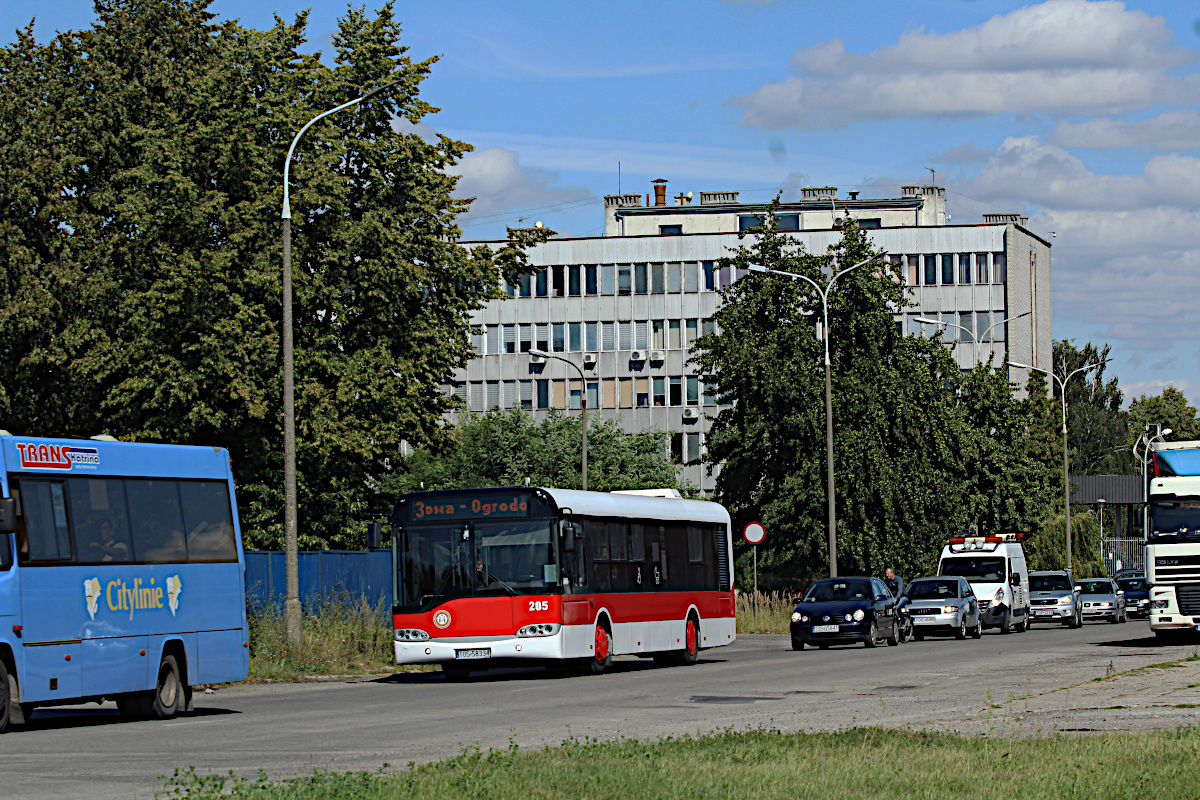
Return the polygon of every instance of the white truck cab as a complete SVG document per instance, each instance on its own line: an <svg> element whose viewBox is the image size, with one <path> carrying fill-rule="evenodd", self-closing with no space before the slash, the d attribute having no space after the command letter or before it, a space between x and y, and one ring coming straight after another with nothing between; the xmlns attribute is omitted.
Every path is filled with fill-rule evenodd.
<svg viewBox="0 0 1200 800"><path fill-rule="evenodd" d="M1029 575L1021 542L1023 534L1012 533L992 536L966 536L950 537L940 556L938 574L946 576L961 576L969 582L979 601L981 622L984 628L997 627L1005 634L1014 629L1025 632L1029 626L1030 612Z"/></svg>

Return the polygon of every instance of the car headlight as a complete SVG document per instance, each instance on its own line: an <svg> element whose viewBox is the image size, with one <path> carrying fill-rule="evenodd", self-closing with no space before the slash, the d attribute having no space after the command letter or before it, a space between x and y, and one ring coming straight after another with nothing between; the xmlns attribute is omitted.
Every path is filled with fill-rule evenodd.
<svg viewBox="0 0 1200 800"><path fill-rule="evenodd" d="M1057 603L1066 605L1071 603L1073 599L1070 595L1058 598Z"/></svg>
<svg viewBox="0 0 1200 800"><path fill-rule="evenodd" d="M538 624L526 625L517 631L517 637L533 637L550 636L556 634L560 627L559 623L544 623Z"/></svg>
<svg viewBox="0 0 1200 800"><path fill-rule="evenodd" d="M1112 607L1114 604L1111 602L1101 602L1097 604L1100 607L1105 608Z"/></svg>
<svg viewBox="0 0 1200 800"><path fill-rule="evenodd" d="M998 606L1003 604L1004 597L1004 593L1003 589L998 589L991 601L990 605L994 607Z"/></svg>
<svg viewBox="0 0 1200 800"><path fill-rule="evenodd" d="M791 622L796 623L801 622L803 616L798 612L793 612L791 616Z"/></svg>
<svg viewBox="0 0 1200 800"><path fill-rule="evenodd" d="M945 606L942 610L942 614L949 614L956 613L959 609L955 606Z"/></svg>
<svg viewBox="0 0 1200 800"><path fill-rule="evenodd" d="M1164 600L1154 600L1152 603L1152 608L1159 609L1164 609L1168 608L1169 604L1168 600L1162 599Z"/></svg>
<svg viewBox="0 0 1200 800"><path fill-rule="evenodd" d="M397 641L423 641L431 639L429 634L423 630L417 629L394 629L394 639Z"/></svg>
<svg viewBox="0 0 1200 800"><path fill-rule="evenodd" d="M865 617L865 612L863 609L859 609L854 611L852 617L854 621L862 621ZM847 615L847 621L849 621L851 615Z"/></svg>

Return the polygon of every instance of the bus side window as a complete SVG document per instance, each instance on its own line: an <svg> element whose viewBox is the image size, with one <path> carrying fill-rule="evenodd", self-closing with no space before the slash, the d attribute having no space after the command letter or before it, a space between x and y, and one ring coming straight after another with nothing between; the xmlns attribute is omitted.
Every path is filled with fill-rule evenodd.
<svg viewBox="0 0 1200 800"><path fill-rule="evenodd" d="M583 525L590 530L586 536L592 540L592 584L594 589L601 590L610 588L610 578L608 525L604 521L590 520L585 520Z"/></svg>
<svg viewBox="0 0 1200 800"><path fill-rule="evenodd" d="M126 503L123 479L73 478L67 481L67 491L70 509L70 519L77 557L80 562L127 562L132 560L132 547L126 511Z"/></svg>
<svg viewBox="0 0 1200 800"><path fill-rule="evenodd" d="M150 480L132 479L126 481L126 487L131 520L131 526L136 559L147 563L187 562L187 550L178 483L172 480Z"/></svg>
<svg viewBox="0 0 1200 800"><path fill-rule="evenodd" d="M208 562L237 561L237 554L234 538L228 486L218 481L193 481L185 480L179 482L188 557L192 562Z"/></svg>
<svg viewBox="0 0 1200 800"><path fill-rule="evenodd" d="M66 509L66 502L63 483L59 482L22 480L21 487L23 514L28 544L29 558L34 561L70 561L72 557Z"/></svg>
<svg viewBox="0 0 1200 800"><path fill-rule="evenodd" d="M633 523L629 525L629 533L628 556L629 560L635 562L645 562L645 542L643 525L639 523Z"/></svg>

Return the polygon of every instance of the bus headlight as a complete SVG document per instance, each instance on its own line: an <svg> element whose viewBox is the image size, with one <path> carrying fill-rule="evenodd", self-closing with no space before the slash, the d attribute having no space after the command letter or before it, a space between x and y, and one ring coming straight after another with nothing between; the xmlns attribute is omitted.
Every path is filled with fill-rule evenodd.
<svg viewBox="0 0 1200 800"><path fill-rule="evenodd" d="M542 623L523 626L517 632L517 637L538 637L551 636L556 634L560 627L560 623Z"/></svg>
<svg viewBox="0 0 1200 800"><path fill-rule="evenodd" d="M395 629L393 638L397 641L423 641L431 639L429 634L423 630L417 629Z"/></svg>

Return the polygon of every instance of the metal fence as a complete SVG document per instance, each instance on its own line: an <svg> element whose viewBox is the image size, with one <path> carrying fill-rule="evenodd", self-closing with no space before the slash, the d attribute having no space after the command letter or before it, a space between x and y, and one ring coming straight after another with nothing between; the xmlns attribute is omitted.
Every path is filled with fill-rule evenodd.
<svg viewBox="0 0 1200 800"><path fill-rule="evenodd" d="M1113 576L1120 570L1137 568L1144 569L1144 563L1145 541L1140 538L1126 538L1114 539L1106 538L1101 540L1100 555L1108 575Z"/></svg>
<svg viewBox="0 0 1200 800"><path fill-rule="evenodd" d="M362 599L372 605L380 604L391 605L393 588L391 573L392 557L390 549L366 551L315 551L299 553L299 597L304 608L334 597L344 597L352 604ZM271 606L281 609L286 592L285 553L270 551L247 551L245 555L247 603L251 609L261 610Z"/></svg>

